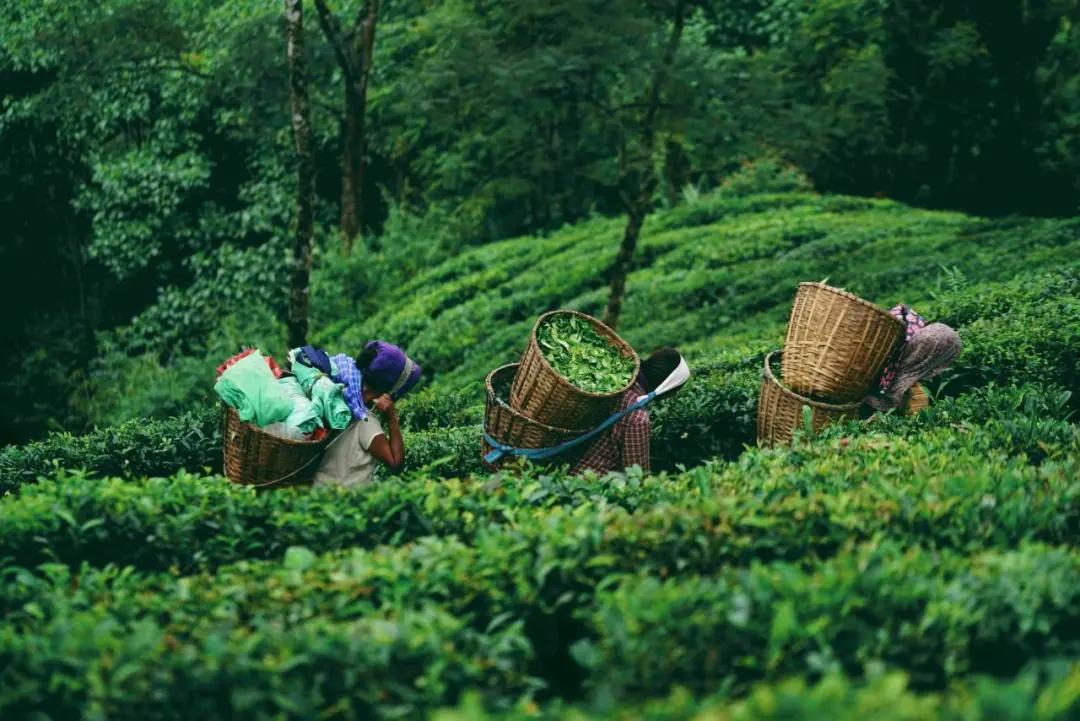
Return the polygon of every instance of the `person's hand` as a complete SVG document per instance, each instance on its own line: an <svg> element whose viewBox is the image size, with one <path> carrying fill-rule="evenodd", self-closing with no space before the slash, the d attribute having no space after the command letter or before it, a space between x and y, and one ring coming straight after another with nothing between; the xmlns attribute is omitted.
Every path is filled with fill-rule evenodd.
<svg viewBox="0 0 1080 721"><path fill-rule="evenodd" d="M374 400L374 407L380 414L387 415L395 412L394 402L389 395L384 394L378 397Z"/></svg>

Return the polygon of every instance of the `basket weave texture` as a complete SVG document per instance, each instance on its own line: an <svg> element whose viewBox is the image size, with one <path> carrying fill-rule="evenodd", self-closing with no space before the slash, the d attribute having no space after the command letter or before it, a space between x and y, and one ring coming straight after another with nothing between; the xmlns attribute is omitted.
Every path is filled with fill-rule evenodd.
<svg viewBox="0 0 1080 721"><path fill-rule="evenodd" d="M249 423L241 422L236 410L229 406L225 406L224 441L224 467L226 476L234 483L274 488L307 484L312 481L327 443L327 438L317 441L299 441L274 436Z"/></svg>
<svg viewBox="0 0 1080 721"><path fill-rule="evenodd" d="M926 409L929 405L929 397L925 390L920 384L916 383L909 391L907 400L904 411L908 415L914 415Z"/></svg>
<svg viewBox="0 0 1080 721"><path fill-rule="evenodd" d="M790 444L796 429L802 425L803 406L811 408L812 427L815 433L827 425L843 418L856 416L861 403L831 404L813 400L797 394L785 387L775 376L771 367L775 356L780 355L780 351L774 351L765 357L762 383L759 396L757 423L758 442L765 445Z"/></svg>
<svg viewBox="0 0 1080 721"><path fill-rule="evenodd" d="M886 311L850 293L819 283L800 283L794 300L784 345L782 372L785 384L794 392L833 403L846 403L863 398L903 338L905 327L903 323Z"/></svg>
<svg viewBox="0 0 1080 721"><path fill-rule="evenodd" d="M519 364L509 364L496 369L487 376L486 383L487 394L485 412L485 430L497 441L516 448L545 448L556 445L580 435L583 431L554 427L532 419L511 407L506 401L506 392L519 368Z"/></svg>
<svg viewBox="0 0 1080 721"><path fill-rule="evenodd" d="M560 428L574 429L578 433L593 428L609 416L617 401L632 385L640 370L640 360L633 348L602 322L586 314L568 310L558 310L543 314L534 325L529 342L513 381L510 393L510 405L524 415L542 424ZM556 314L572 315L586 320L604 338L624 356L633 359L634 369L630 381L621 389L603 394L588 392L575 387L555 371L545 358L537 338L538 330L545 321Z"/></svg>

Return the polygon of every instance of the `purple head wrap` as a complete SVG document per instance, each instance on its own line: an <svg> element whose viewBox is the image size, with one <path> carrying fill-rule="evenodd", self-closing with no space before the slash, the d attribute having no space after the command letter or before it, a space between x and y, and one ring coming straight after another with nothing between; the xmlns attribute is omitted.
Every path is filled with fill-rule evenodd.
<svg viewBox="0 0 1080 721"><path fill-rule="evenodd" d="M390 397L397 401L416 385L421 375L421 367L410 358L406 354L400 347L384 341L374 340L365 344L365 349L375 350L375 355L370 364L364 371L364 377L379 387L387 389Z"/></svg>

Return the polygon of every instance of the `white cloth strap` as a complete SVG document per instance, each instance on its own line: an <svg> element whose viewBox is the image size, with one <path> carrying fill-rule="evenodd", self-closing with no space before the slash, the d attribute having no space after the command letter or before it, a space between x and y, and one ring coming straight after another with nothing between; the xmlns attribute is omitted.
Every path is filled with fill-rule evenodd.
<svg viewBox="0 0 1080 721"><path fill-rule="evenodd" d="M411 375L415 365L412 359L406 356L404 365L401 373L388 394L392 396L398 392L405 384Z"/></svg>

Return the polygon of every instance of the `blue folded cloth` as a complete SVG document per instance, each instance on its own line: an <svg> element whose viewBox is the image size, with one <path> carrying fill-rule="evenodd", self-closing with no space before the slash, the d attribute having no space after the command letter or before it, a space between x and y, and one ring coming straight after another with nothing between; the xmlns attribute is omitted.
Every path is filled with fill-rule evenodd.
<svg viewBox="0 0 1080 721"><path fill-rule="evenodd" d="M354 359L346 354L342 353L331 357L332 370L331 377L335 382L344 385L343 392L346 403L349 407L355 419L360 420L366 419L368 411L363 399L362 390L362 374Z"/></svg>

